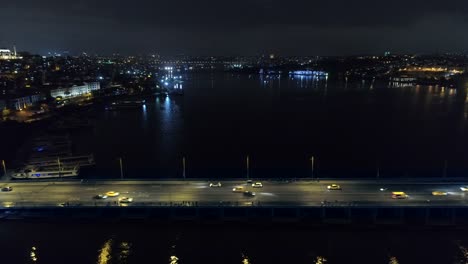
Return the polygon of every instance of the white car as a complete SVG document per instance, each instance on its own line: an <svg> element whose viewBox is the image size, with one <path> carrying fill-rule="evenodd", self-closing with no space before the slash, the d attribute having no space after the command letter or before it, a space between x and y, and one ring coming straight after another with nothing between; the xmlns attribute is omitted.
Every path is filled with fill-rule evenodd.
<svg viewBox="0 0 468 264"><path fill-rule="evenodd" d="M464 192L468 192L468 186L464 186L460 187L460 190Z"/></svg>
<svg viewBox="0 0 468 264"><path fill-rule="evenodd" d="M106 199L109 197L107 195L103 194L97 194L99 195L95 195L94 198L97 199Z"/></svg>
<svg viewBox="0 0 468 264"><path fill-rule="evenodd" d="M212 187L222 187L222 184L219 182L215 183L210 183L209 186Z"/></svg>
<svg viewBox="0 0 468 264"><path fill-rule="evenodd" d="M326 189L331 190L342 190L340 185L334 184L332 184L326 187L328 188Z"/></svg>
<svg viewBox="0 0 468 264"><path fill-rule="evenodd" d="M120 203L129 203L133 202L133 198L129 197L121 197L119 200Z"/></svg>
<svg viewBox="0 0 468 264"><path fill-rule="evenodd" d="M4 192L9 192L13 190L14 189L10 186L6 186L2 188L1 191Z"/></svg>
<svg viewBox="0 0 468 264"><path fill-rule="evenodd" d="M255 188L262 188L263 186L261 182L256 182L252 184L252 187Z"/></svg>

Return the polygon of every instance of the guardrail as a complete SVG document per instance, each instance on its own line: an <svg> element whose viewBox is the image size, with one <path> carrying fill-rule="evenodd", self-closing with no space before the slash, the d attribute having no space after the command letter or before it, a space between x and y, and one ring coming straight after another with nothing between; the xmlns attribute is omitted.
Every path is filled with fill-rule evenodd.
<svg viewBox="0 0 468 264"><path fill-rule="evenodd" d="M440 208L463 207L468 208L468 201L417 201L406 203L384 203L365 201L300 201L302 203L280 202L248 201L221 201L217 202L199 201L169 201L147 202L139 202L123 203L116 201L69 201L53 203L17 202L6 202L0 203L0 208L4 209L39 208L47 208L51 207L58 208L86 208L109 207L283 207L296 208L319 207L340 207L344 208L351 207L366 207L370 208L391 207L399 208L410 207L435 207Z"/></svg>

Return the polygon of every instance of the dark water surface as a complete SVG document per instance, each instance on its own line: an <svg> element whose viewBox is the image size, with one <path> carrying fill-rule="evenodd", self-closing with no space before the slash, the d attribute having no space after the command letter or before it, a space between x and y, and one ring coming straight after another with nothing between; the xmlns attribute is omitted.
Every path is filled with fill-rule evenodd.
<svg viewBox="0 0 468 264"><path fill-rule="evenodd" d="M185 96L165 98L148 97L146 106L135 110L106 111L97 107L90 113L82 113L83 119L88 117L95 125L93 129L76 133L72 136L80 152L95 152L97 167L83 173L83 177L120 178L118 158L122 156L125 178L161 178L182 176L182 157L186 157L187 177L246 177L246 155L250 158L250 177L311 177L310 156L315 158L315 177L375 177L378 166L381 177L439 177L443 175L444 160L447 160L447 176L464 176L468 174L467 85L454 90L434 86L392 87L388 83L366 82L344 82L295 78L262 78L258 76L223 74L196 74L185 76ZM230 226L161 225L154 223L97 223L0 222L0 263L81 263L167 263L171 263L260 264L282 263L287 264L305 263L430 263L455 264L468 263L468 231L446 230L382 230L343 228L315 228L284 225ZM28 126L21 126L21 131L0 132L16 135L4 143L11 149L27 134L41 134L40 129L28 130Z"/></svg>
<svg viewBox="0 0 468 264"><path fill-rule="evenodd" d="M250 160L250 176L255 177L311 177L310 157L314 156L316 177L376 177L378 167L381 177L440 177L444 175L444 162L447 161L447 176L464 176L468 173L467 89L461 84L458 90L435 86L395 87L390 84L370 81L344 82L306 78L268 78L255 75L211 74L195 74L185 76L185 95L178 97L147 98L147 106L134 110L105 111L99 108L92 119L96 126L93 131L81 135L78 140L80 146L95 153L98 164L96 172L91 173L89 177L120 177L118 158L123 157L125 177L134 178L182 177L182 158L186 157L187 177L246 177L246 155Z"/></svg>
<svg viewBox="0 0 468 264"><path fill-rule="evenodd" d="M371 230L337 229L331 228L321 229L283 225L277 226L202 226L164 225L133 223L63 223L57 224L14 222L3 222L0 226L0 246L2 254L2 263L41 263L52 264L59 263L80 264L95 263L99 264L136 263L186 263L240 264L244 263L259 264L280 263L284 264L339 263L367 263L372 264L423 263L464 264L468 262L468 233L464 231Z"/></svg>

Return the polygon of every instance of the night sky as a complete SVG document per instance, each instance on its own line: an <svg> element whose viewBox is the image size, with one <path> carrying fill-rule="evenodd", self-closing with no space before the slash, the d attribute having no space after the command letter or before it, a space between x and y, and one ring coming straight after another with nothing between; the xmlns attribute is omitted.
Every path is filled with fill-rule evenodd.
<svg viewBox="0 0 468 264"><path fill-rule="evenodd" d="M386 51L403 53L468 52L468 0L437 1L433 0L325 0L321 1L309 0L239 0L233 1L211 0L53 0L2 0L0 10L0 46L11 47L14 43L19 49L43 54L49 51L62 51L112 54L116 52L127 54L157 53L165 55L177 54L198 55L256 55L264 53L275 53L281 55L337 55L380 54Z"/></svg>

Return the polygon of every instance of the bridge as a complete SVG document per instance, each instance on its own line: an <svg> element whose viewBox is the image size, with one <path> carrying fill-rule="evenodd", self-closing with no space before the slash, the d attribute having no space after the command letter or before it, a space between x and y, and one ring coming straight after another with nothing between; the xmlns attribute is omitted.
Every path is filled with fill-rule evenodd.
<svg viewBox="0 0 468 264"><path fill-rule="evenodd" d="M375 223L400 223L416 222L422 224L437 224L451 225L468 224L468 192L461 191L461 187L468 185L466 180L447 181L430 179L407 180L304 180L262 181L263 187L255 188L244 180L236 180L220 181L222 187L210 187L210 183L219 183L204 180L110 181L97 180L36 182L14 181L0 184L0 186L11 186L14 190L0 193L0 210L2 218L66 217L90 218L101 217L190 220L211 219L229 221L268 220L348 223L352 222ZM95 196L110 191L119 192L119 196L96 200ZM404 199L392 199L392 192L405 192L408 196ZM255 196L246 195L242 192L233 192L233 188L241 186L244 191L255 192ZM133 197L132 203L123 203L118 200L123 197ZM342 190L329 190L328 185L338 184Z"/></svg>

